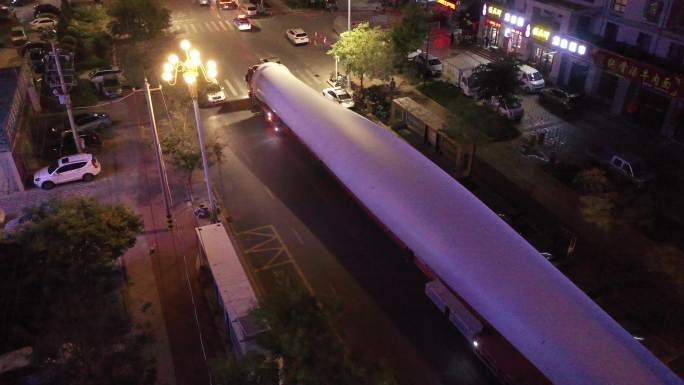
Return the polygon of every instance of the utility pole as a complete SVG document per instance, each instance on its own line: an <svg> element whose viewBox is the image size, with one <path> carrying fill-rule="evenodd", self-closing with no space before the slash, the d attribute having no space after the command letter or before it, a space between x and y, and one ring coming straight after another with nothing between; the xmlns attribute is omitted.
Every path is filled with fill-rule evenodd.
<svg viewBox="0 0 684 385"><path fill-rule="evenodd" d="M431 35L431 23L428 17L427 30L427 36L426 53L425 51L426 57L426 64L429 71L430 66L429 61L430 37ZM425 10L427 14L429 11L429 2L426 0ZM423 86L425 86L426 85L427 77L424 73L423 75Z"/></svg>
<svg viewBox="0 0 684 385"><path fill-rule="evenodd" d="M201 119L198 100L198 92L196 84L189 84L195 117L199 145L201 153L205 182L212 219L214 222L217 215L216 208L211 188L211 184L207 158L205 149L203 125Z"/></svg>
<svg viewBox="0 0 684 385"><path fill-rule="evenodd" d="M68 89L65 83L59 56L57 50L54 39L51 42L51 47L55 62L57 71L60 83L61 93L61 97L64 98L64 103L66 107L67 114L72 133L73 138L78 153L82 153L83 151L78 134L76 128L76 124L73 115L72 106L70 97Z"/></svg>
<svg viewBox="0 0 684 385"><path fill-rule="evenodd" d="M159 140L155 116L152 102L151 93L152 90L146 77L144 79L145 93L151 125L153 142L155 147L155 152L157 163L157 167L160 179L162 194L166 212L167 224L169 228L173 228L173 221L171 211L171 198L165 166L163 160L162 151ZM153 90L161 90L161 86Z"/></svg>

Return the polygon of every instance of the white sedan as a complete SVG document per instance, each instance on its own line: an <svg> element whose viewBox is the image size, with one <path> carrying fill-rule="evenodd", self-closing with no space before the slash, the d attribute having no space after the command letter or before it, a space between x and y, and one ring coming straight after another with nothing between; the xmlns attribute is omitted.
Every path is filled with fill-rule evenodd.
<svg viewBox="0 0 684 385"><path fill-rule="evenodd" d="M334 101L338 103L342 106L346 108L350 108L354 107L354 103L353 99L349 93L344 88L338 87L330 87L332 88L327 88L322 91L323 95L329 99Z"/></svg>
<svg viewBox="0 0 684 385"><path fill-rule="evenodd" d="M58 21L51 18L45 17L40 17L35 19L29 23L31 29L35 31L53 29L58 25Z"/></svg>
<svg viewBox="0 0 684 385"><path fill-rule="evenodd" d="M238 30L243 31L248 31L252 29L252 27L251 23L247 17L246 15L239 15L239 16L233 19L233 23L237 28Z"/></svg>
<svg viewBox="0 0 684 385"><path fill-rule="evenodd" d="M297 45L303 45L309 43L309 38L302 28L295 28L293 29L288 29L286 32L286 37L292 44Z"/></svg>

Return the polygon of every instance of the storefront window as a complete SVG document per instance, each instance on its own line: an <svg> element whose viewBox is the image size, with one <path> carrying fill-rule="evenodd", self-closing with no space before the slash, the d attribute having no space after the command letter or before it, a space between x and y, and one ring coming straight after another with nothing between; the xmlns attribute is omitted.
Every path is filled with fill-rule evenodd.
<svg viewBox="0 0 684 385"><path fill-rule="evenodd" d="M536 47L534 51L534 56L532 60L538 69L544 74L550 73L553 63L554 57L556 53L555 51L552 51L542 47Z"/></svg>
<svg viewBox="0 0 684 385"><path fill-rule="evenodd" d="M613 10L617 12L624 13L624 11L627 5L627 0L613 0Z"/></svg>

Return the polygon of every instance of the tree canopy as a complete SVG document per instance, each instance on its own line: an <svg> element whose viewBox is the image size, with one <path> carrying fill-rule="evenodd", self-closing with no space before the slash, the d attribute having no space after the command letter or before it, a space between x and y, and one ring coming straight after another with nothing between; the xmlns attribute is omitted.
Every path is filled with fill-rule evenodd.
<svg viewBox="0 0 684 385"><path fill-rule="evenodd" d="M338 57L343 64L347 72L355 74L360 77L361 87L363 87L363 80L366 76L373 79L377 79L388 81L393 73L394 67L394 50L388 33L378 27L371 28L368 23L361 23L353 29L342 33L339 40L332 45L328 54Z"/></svg>
<svg viewBox="0 0 684 385"><path fill-rule="evenodd" d="M479 88L479 96L488 99L494 96L501 96L505 98L511 96L516 90L518 86L518 80L519 62L515 56L507 56L502 59L491 62L487 64L481 65L474 70L472 78L474 86Z"/></svg>
<svg viewBox="0 0 684 385"><path fill-rule="evenodd" d="M91 199L73 197L61 200L52 200L26 211L27 220L12 233L6 234L0 247L0 297L4 315L0 324L0 352L23 346L34 347L36 364L33 369L44 384L81 384L85 385L110 383L138 385L155 383L155 369L144 353L145 336L132 331L128 314L119 292L122 282L120 271L114 261L133 245L137 236L142 230L142 223L138 216L124 206L103 204Z"/></svg>
<svg viewBox="0 0 684 385"><path fill-rule="evenodd" d="M401 22L393 26L390 32L390 37L399 60L404 61L407 54L421 47L426 39L428 30L428 24L429 14L423 7L411 2L404 7L403 12L404 17Z"/></svg>
<svg viewBox="0 0 684 385"><path fill-rule="evenodd" d="M170 11L162 6L158 0L116 0L108 7L108 14L114 19L110 25L111 30L114 35L126 35L134 39L144 39L154 37L170 26Z"/></svg>

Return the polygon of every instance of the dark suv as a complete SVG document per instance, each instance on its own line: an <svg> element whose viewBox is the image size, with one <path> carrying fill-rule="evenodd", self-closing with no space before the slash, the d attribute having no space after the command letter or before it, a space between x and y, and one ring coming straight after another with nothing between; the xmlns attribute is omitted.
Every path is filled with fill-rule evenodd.
<svg viewBox="0 0 684 385"><path fill-rule="evenodd" d="M539 102L544 103L555 104L561 107L567 111L575 111L580 107L582 98L580 94L572 93L559 88L552 87L550 88L546 88L540 91L539 96Z"/></svg>

